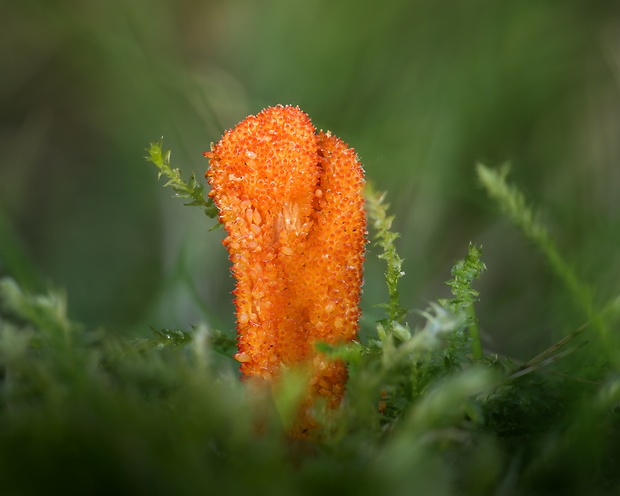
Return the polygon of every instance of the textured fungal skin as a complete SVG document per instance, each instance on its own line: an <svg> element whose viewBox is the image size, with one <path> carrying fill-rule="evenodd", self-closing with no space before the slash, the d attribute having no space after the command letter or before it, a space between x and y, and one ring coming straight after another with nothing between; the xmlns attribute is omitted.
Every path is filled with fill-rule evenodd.
<svg viewBox="0 0 620 496"><path fill-rule="evenodd" d="M277 106L265 109L255 116L250 116L226 133L206 156L211 159L207 176L211 189L210 195L219 208L220 218L228 234L223 243L229 251L233 274L237 282L234 292L238 335L238 352L235 357L244 376L271 381L277 377L282 368L305 367L309 375L307 407L318 397L324 398L331 407L337 406L343 396L347 373L344 363L329 359L314 350L317 340L333 344L350 342L356 337L360 313L359 306L366 235L366 223L362 191L364 182L363 170L353 149L328 132L316 132L308 116L297 107Z"/></svg>

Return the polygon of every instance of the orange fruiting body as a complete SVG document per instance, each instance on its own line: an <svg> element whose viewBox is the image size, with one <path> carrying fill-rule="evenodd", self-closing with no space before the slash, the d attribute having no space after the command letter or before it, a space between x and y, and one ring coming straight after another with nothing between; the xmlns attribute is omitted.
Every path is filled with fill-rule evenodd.
<svg viewBox="0 0 620 496"><path fill-rule="evenodd" d="M309 377L307 407L320 397L333 407L338 405L343 396L347 374L345 364L328 358L315 350L315 342L334 344L350 342L357 336L366 228L363 194L364 174L354 150L328 132L317 133L308 116L297 107L277 106L265 109L255 116L250 116L226 133L206 156L211 159L207 175L213 198L227 233L223 243L229 251L233 274L236 279L235 298L238 338L238 352L235 356L245 377L258 378L273 382L283 368L305 367Z"/></svg>

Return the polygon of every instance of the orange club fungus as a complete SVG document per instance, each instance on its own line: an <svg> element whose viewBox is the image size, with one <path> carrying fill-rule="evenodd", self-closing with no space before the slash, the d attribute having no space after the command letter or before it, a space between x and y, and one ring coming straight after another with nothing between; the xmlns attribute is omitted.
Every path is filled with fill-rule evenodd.
<svg viewBox="0 0 620 496"><path fill-rule="evenodd" d="M238 352L235 356L244 377L264 380L272 384L284 368L302 367L309 377L302 418L294 431L302 436L314 425L309 409L319 398L331 407L336 407L343 397L347 374L346 365L315 350L315 343L341 344L354 340L358 331L359 309L366 229L363 194L364 174L354 150L328 132L316 132L308 116L296 106L274 106L248 117L226 133L205 155L211 160L206 176L211 187L210 195L219 209L219 217L228 234L223 243L228 250L236 285L234 290L238 337Z"/></svg>

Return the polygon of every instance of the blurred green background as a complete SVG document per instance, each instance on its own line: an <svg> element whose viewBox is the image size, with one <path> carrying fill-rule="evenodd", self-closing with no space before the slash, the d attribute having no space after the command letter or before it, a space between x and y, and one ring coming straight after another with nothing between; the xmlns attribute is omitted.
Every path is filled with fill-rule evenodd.
<svg viewBox="0 0 620 496"><path fill-rule="evenodd" d="M356 148L371 182L389 192L407 275L402 282L402 304L423 310L429 302L450 295L445 284L454 261L465 255L469 240L483 245L488 270L477 286L483 295L478 311L488 348L523 359L584 320L533 247L502 217L477 184L474 167L478 160L490 165L512 163L512 178L539 207L565 254L603 302L620 291L620 2L583 0L455 1L271 0L257 1L139 0L75 1L24 0L0 2L0 47L3 61L0 82L0 275L11 275L34 291L51 284L67 288L72 316L90 327L102 326L118 332L144 334L150 326L187 328L202 320L222 330L234 327L228 257L220 242L223 230L208 232L213 223L197 209L183 207L156 179L156 169L144 161L145 148L163 135L165 148L172 148L173 166L202 176L208 163L201 153L245 116L277 103L299 105L319 128L330 130ZM368 253L363 302L366 329L380 312L374 305L384 300L383 265Z"/></svg>

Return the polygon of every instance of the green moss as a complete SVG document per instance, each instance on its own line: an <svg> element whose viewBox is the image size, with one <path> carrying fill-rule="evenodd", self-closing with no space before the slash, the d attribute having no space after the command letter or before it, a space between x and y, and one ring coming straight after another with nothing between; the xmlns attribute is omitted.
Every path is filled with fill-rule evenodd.
<svg viewBox="0 0 620 496"><path fill-rule="evenodd" d="M404 275L384 195L367 190L369 220L386 269L388 302L382 305L386 315L376 322L376 333L366 341L341 347L321 346L322 350L349 363L348 393L342 407L335 411L316 411L322 425L316 440L299 442L288 439L284 430L299 397L298 378L289 373L273 399L250 396L231 368L234 340L228 332L212 330L202 323L190 329L152 329L152 337L135 340L103 330L87 330L69 318L64 294L53 289L42 295L28 293L11 279L0 280L0 490L1 494L104 493L192 494L209 492L231 494L316 494L326 492L348 494L481 494L610 493L619 488L618 458L620 382L608 358L593 366L582 354L584 326L523 364L490 352L482 354L473 305L482 296L470 286L486 268L479 248L471 244L465 257L454 265L449 285L454 296L415 313L424 319L415 326L405 322L409 314L400 304L397 283ZM570 290L575 277L566 275L569 265L556 256L553 241L527 207L520 193L488 169L480 169L501 203L509 214L540 246ZM202 192L175 180L167 184L192 198ZM154 155L160 171L169 167ZM609 304L603 315L616 315ZM604 339L596 332L589 340ZM570 291L574 298L586 293ZM207 209L204 202L191 203Z"/></svg>

